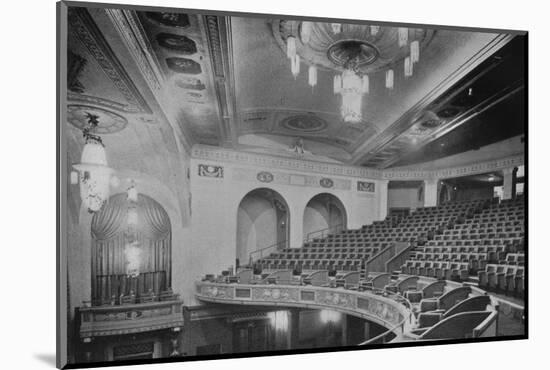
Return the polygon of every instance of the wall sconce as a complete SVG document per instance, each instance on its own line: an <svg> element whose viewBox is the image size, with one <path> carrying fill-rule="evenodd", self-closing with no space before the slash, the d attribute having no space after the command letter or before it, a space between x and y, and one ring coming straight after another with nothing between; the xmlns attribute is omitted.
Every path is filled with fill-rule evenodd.
<svg viewBox="0 0 550 370"><path fill-rule="evenodd" d="M80 192L81 198L90 213L99 211L108 198L110 193L110 184L112 175L114 170L108 167L105 148L100 137L91 133L98 127L98 116L87 113L88 121L88 125L83 131L83 135L85 139L85 144L82 152L80 164L74 164L73 166L78 172L77 176L71 172L71 183L80 182Z"/></svg>

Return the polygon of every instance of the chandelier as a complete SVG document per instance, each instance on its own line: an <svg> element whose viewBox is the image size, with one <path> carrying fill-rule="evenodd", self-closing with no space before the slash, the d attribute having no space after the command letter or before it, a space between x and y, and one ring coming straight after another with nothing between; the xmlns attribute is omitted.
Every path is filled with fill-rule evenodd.
<svg viewBox="0 0 550 370"><path fill-rule="evenodd" d="M141 257L142 251L140 247L138 236L139 223L138 202L138 192L133 179L130 186L127 190L127 228L125 234L125 244L124 251L126 263L126 275L134 278L140 275Z"/></svg>
<svg viewBox="0 0 550 370"><path fill-rule="evenodd" d="M363 121L363 110L362 103L364 95L369 93L372 77L380 72L384 74L383 83L387 90L394 90L396 67L402 62L403 77L408 78L413 75L414 65L419 62L421 43L425 46L431 39L434 32L429 30L380 26L281 20L273 25L274 35L285 48L286 55L290 62L290 70L295 79L299 76L302 62L307 65L308 84L313 88L317 85L318 69L331 70L336 72L333 81L333 90L335 95L339 95L341 99L341 115L344 122L355 123Z"/></svg>
<svg viewBox="0 0 550 370"><path fill-rule="evenodd" d="M117 181L112 177L114 170L108 167L105 148L100 137L92 133L97 129L98 123L98 116L89 113L85 114L88 120L87 126L83 130L83 135L85 139L85 144L82 152L80 164L73 164L74 169L78 172L71 173L71 181L73 184L80 183L80 195L82 200L90 213L99 211L108 198L110 193L110 187L111 181Z"/></svg>

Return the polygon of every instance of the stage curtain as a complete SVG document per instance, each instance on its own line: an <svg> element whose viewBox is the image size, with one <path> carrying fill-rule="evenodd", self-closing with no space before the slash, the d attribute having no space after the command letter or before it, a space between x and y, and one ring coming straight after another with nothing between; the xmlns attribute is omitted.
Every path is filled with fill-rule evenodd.
<svg viewBox="0 0 550 370"><path fill-rule="evenodd" d="M171 227L169 218L166 212L159 203L147 196L140 194L136 206L138 217L138 226L135 234L140 257L139 274L136 278L127 275L127 257L126 253L128 244L128 209L131 205L128 201L125 193L112 196L109 201L93 216L91 229L92 239L92 296L95 303L108 302L113 296L117 298L121 295L128 295L132 291L138 296L151 290L157 294L170 287L171 275Z"/></svg>

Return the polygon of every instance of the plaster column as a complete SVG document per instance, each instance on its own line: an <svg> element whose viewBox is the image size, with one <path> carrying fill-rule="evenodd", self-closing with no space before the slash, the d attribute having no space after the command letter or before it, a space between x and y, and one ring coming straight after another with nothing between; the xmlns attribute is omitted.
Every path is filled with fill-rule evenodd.
<svg viewBox="0 0 550 370"><path fill-rule="evenodd" d="M515 175L517 171L517 168L505 168L507 169L503 169L503 199L511 199L514 197L515 189Z"/></svg>
<svg viewBox="0 0 550 370"><path fill-rule="evenodd" d="M379 199L378 220L383 220L386 218L388 211L388 186L389 180L382 180L378 181L378 183L379 188L378 193Z"/></svg>
<svg viewBox="0 0 550 370"><path fill-rule="evenodd" d="M424 180L424 207L432 207L437 206L438 192L438 179L426 179L428 180Z"/></svg>

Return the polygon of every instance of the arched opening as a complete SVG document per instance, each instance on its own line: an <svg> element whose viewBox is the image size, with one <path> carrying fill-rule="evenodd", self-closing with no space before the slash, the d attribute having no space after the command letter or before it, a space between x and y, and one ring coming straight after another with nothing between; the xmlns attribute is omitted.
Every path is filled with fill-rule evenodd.
<svg viewBox="0 0 550 370"><path fill-rule="evenodd" d="M310 233L339 226L343 229L347 228L347 214L343 203L334 195L327 193L322 193L313 197L307 204L304 212L303 221L303 230L304 236L306 239Z"/></svg>
<svg viewBox="0 0 550 370"><path fill-rule="evenodd" d="M237 223L237 257L236 266L247 264L250 257L250 253L265 248L276 245L280 248L284 248L289 239L289 216L288 205L282 196L275 191L267 188L259 188L248 193L241 201L238 208Z"/></svg>
<svg viewBox="0 0 550 370"><path fill-rule="evenodd" d="M125 192L112 196L102 209L93 216L91 225L92 247L92 300L94 304L115 304L122 303L127 297L129 302L153 294L157 296L171 289L171 225L169 217L164 209L157 201L143 194L138 194L136 199L130 200Z"/></svg>

